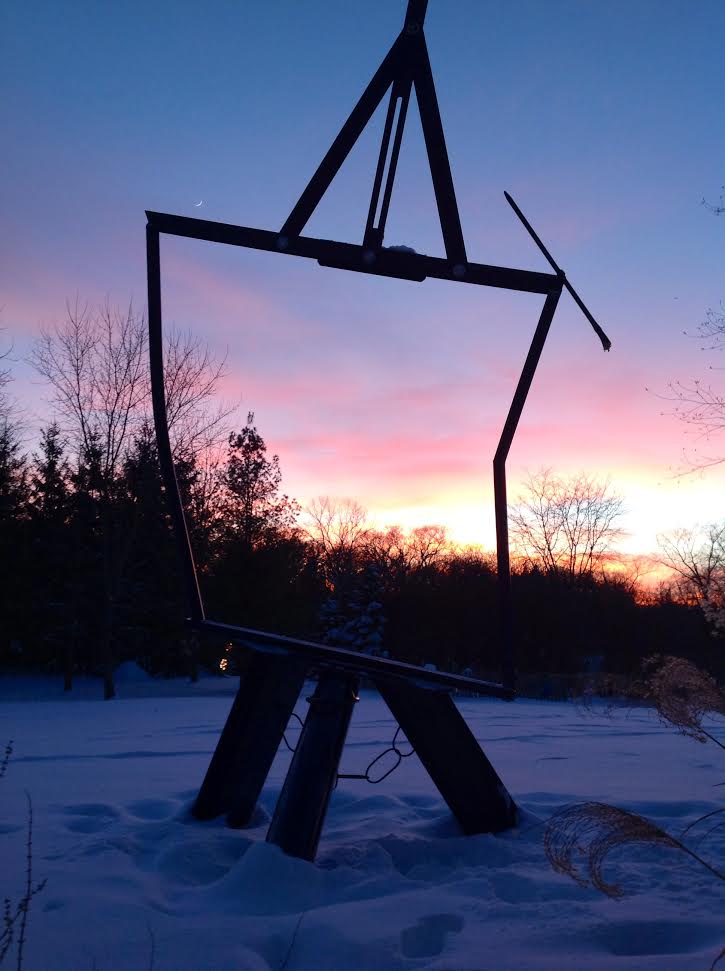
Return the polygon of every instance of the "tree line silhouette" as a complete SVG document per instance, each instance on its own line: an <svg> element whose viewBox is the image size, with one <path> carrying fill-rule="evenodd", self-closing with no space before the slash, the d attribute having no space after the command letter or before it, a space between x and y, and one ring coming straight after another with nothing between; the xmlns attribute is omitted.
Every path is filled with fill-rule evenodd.
<svg viewBox="0 0 725 971"><path fill-rule="evenodd" d="M7 569L0 590L0 666L61 672L68 690L76 672L102 675L106 698L115 694L113 671L120 661L134 659L152 674L168 675L231 668L222 642L197 642L186 627L178 560L158 467L155 440L148 410L144 320L131 309L122 314L106 306L93 311L75 304L62 325L43 334L34 351L34 363L53 391L57 417L42 430L36 452L23 454L21 429L7 393L7 370L0 405L0 541ZM495 558L479 549L454 547L441 527L372 529L360 504L321 497L304 510L283 491L279 456L270 454L250 412L242 429L218 440L231 411L215 401L223 365L191 336L172 332L166 345L167 397L176 465L208 614L217 619L392 656L415 664L432 663L443 669L497 677L499 645ZM519 558L513 580L518 645L517 667L521 673L635 672L644 656L677 653L712 669L719 652L702 611L665 590L646 599L631 576L602 569L602 557L616 531L617 498L581 476L567 494L564 481L545 473L530 479L528 497L512 513L513 534L527 553ZM561 509L584 515L576 530L566 525ZM575 538L579 554L563 553L567 528ZM550 532L542 538L536 531L543 521Z"/></svg>

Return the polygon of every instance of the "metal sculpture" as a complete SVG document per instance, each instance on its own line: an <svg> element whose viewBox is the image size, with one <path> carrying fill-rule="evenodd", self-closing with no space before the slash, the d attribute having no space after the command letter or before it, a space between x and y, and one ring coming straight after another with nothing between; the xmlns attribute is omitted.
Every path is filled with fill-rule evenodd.
<svg viewBox="0 0 725 971"><path fill-rule="evenodd" d="M409 0L404 26L279 232L147 211L147 253L150 354L154 418L162 473L185 572L190 622L200 632L220 634L251 653L250 662L193 809L199 819L226 813L231 826L248 822L307 674L313 669L320 675L267 838L295 856L314 858L356 695L357 682L362 674L373 681L466 833L497 831L514 824L516 806L451 699L449 692L460 689L511 700L514 696L515 663L508 534L505 463L563 287L570 292L608 351L610 342L510 195L505 196L555 272L543 273L476 263L467 258L447 151L423 28L428 0ZM423 669L403 663L206 619L173 463L165 409L162 334L160 248L161 233L314 259L323 266L420 282L428 278L542 294L546 298L493 461L501 629L502 683L496 683ZM418 104L446 255L440 258L384 247L383 240L410 97L414 89ZM362 244L358 245L300 235L303 229L387 91L390 95Z"/></svg>

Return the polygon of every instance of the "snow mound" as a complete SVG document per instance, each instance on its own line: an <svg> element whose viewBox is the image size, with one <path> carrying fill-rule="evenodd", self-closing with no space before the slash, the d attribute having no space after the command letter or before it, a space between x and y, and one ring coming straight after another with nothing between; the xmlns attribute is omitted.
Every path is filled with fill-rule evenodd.
<svg viewBox="0 0 725 971"><path fill-rule="evenodd" d="M117 684L128 684L147 683L153 681L152 676L134 661L126 661L119 665L114 672L114 679Z"/></svg>
<svg viewBox="0 0 725 971"><path fill-rule="evenodd" d="M46 888L32 900L25 955L28 969L94 968L133 971L153 965L157 971L558 971L691 971L708 968L725 942L725 886L682 853L638 845L620 848L605 866L606 876L626 889L625 901L608 899L551 870L542 846L543 824L553 811L571 801L597 800L632 809L676 835L692 820L721 806L722 762L709 750L665 728L650 711L585 712L568 703L519 701L510 706L490 699L458 699L462 713L520 807L519 826L505 833L464 837L414 754L379 787L343 778L333 793L316 863L292 859L264 839L292 755L281 747L255 813L247 828L232 831L221 818L200 824L189 812L231 704L231 697L190 695L182 682L172 697L167 679L152 679L136 665L122 665L124 676L145 680L144 697L56 699L8 700L13 688L0 681L0 738L17 740L2 786L0 895L19 900L26 876L27 790L33 799L33 879L47 879ZM362 690L342 760L342 772L358 773L389 743L395 729L391 714L374 691ZM705 839L699 849L715 867L725 870L725 829ZM722 719L710 730L725 739Z"/></svg>

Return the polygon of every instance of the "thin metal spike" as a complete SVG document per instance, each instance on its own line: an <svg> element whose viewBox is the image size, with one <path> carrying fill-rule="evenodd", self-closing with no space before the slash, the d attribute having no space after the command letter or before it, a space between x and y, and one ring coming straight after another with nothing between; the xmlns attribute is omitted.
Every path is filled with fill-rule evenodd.
<svg viewBox="0 0 725 971"><path fill-rule="evenodd" d="M573 287L566 278L565 273L556 262L513 198L508 192L504 191L505 198L508 202L540 250L557 274L563 278L563 284L577 304L591 325L600 340L605 351L609 351L611 347L611 341L585 305Z"/></svg>

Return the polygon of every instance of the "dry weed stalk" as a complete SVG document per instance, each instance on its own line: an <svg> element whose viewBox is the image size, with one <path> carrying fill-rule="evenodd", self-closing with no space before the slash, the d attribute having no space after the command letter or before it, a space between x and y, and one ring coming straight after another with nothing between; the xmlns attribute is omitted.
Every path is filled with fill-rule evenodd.
<svg viewBox="0 0 725 971"><path fill-rule="evenodd" d="M11 739L6 744L2 759L0 761L0 778L3 778L7 770L8 764L13 751L13 743Z"/></svg>
<svg viewBox="0 0 725 971"><path fill-rule="evenodd" d="M703 716L713 713L725 715L725 696L713 678L685 659L671 656L653 656L644 660L645 675L641 688L641 698L653 704L662 720L676 728L679 732L702 743L709 740L724 749L725 745L702 726Z"/></svg>
<svg viewBox="0 0 725 971"><path fill-rule="evenodd" d="M563 807L548 820L544 836L544 850L553 869L568 876L581 886L592 886L612 898L622 897L623 891L619 885L607 883L603 875L603 865L610 852L620 846L637 843L668 847L685 853L719 879L725 881L725 874L715 868L682 842L643 817L629 811L598 802L588 802ZM724 744L702 726L704 715L716 713L725 715L725 696L713 678L685 659L671 656L653 656L644 660L642 681L634 685L629 697L653 705L662 721L674 727L681 733L702 743L709 740L724 749ZM699 824L725 812L725 807L707 813L688 825L682 833L682 838ZM710 971L725 957L724 947L712 963ZM700 843L724 823L717 823L700 838Z"/></svg>
<svg viewBox="0 0 725 971"><path fill-rule="evenodd" d="M22 971L27 925L30 907L33 898L43 890L46 884L45 879L35 884L33 882L32 866L33 860L32 850L33 842L33 810L31 796L26 792L28 807L28 819L26 843L25 892L14 907L9 897L3 899L0 938L0 964L3 962L13 944L16 943L16 970ZM12 752L12 742L8 742L0 765L0 778L4 777Z"/></svg>
<svg viewBox="0 0 725 971"><path fill-rule="evenodd" d="M724 882L725 876L678 840L643 817L629 811L598 802L588 802L564 807L548 820L544 836L544 848L549 862L554 870L567 875L583 887L591 885L613 899L623 896L622 887L605 881L602 869L607 856L617 847L634 843L642 843L667 847L680 850L695 860ZM575 852L584 857L584 876L574 859Z"/></svg>

